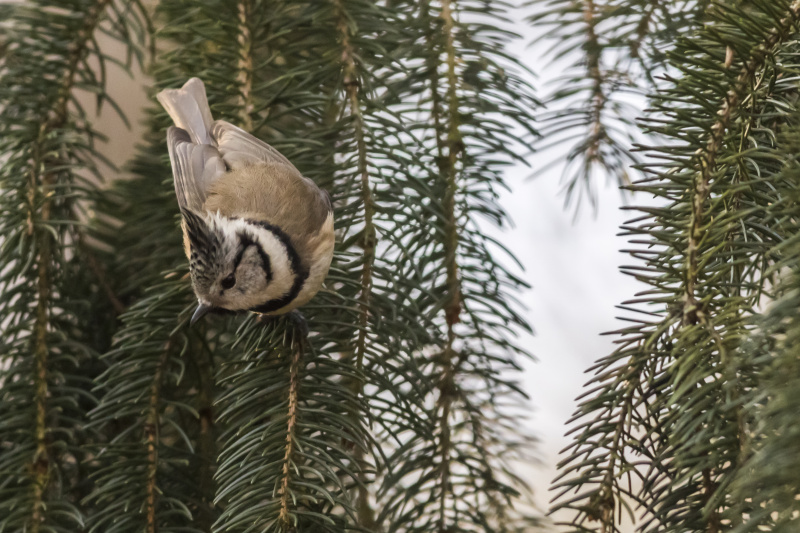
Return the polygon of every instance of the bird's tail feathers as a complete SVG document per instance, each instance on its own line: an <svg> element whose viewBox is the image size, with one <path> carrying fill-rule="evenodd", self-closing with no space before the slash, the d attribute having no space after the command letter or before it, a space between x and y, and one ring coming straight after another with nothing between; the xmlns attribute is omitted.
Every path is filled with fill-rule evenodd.
<svg viewBox="0 0 800 533"><path fill-rule="evenodd" d="M209 133L213 120L208 103L204 83L198 78L191 78L179 89L166 89L157 94L157 99L169 114L176 126L186 131L190 136L194 144L211 144L211 139Z"/></svg>

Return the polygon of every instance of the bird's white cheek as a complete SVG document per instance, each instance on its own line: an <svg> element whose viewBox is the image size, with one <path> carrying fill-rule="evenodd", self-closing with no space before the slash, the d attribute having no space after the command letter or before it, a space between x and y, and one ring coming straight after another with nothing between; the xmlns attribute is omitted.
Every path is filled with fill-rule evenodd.
<svg viewBox="0 0 800 533"><path fill-rule="evenodd" d="M267 287L267 299L277 299L282 297L290 291L294 283L295 278L288 269L288 264L286 265L282 265L281 268L273 268L273 278L271 283Z"/></svg>

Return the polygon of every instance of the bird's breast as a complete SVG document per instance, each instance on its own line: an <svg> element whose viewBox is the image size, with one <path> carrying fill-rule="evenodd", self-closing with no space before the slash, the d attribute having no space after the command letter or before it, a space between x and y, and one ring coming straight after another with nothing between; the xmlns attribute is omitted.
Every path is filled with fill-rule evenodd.
<svg viewBox="0 0 800 533"><path fill-rule="evenodd" d="M312 299L321 288L329 270L333 254L335 242L333 219L333 214L331 213L316 236L308 242L301 259L307 269L308 274L300 290L295 298L280 308L264 313L268 315L277 315L289 312L303 305Z"/></svg>

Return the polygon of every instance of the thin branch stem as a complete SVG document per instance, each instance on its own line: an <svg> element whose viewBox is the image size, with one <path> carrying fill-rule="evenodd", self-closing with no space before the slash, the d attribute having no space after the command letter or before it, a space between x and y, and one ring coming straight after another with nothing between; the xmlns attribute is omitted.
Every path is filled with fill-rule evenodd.
<svg viewBox="0 0 800 533"><path fill-rule="evenodd" d="M35 342L34 352L35 362L35 401L36 409L35 430L36 448L32 463L34 475L34 496L31 527L32 533L38 533L40 524L44 519L44 492L49 482L50 461L47 444L48 434L46 417L47 411L48 381L47 367L49 351L47 343L47 334L49 315L50 277L49 269L51 236L46 231L39 231L36 236L38 255L38 274L37 287L38 295L34 338ZM46 125L42 124L39 134L39 141L34 148L34 165L31 171L31 200L35 200L35 188L39 181L35 171L39 168L40 148L46 133ZM41 220L46 223L50 217L50 201L46 199L41 211ZM46 176L42 185L42 192L46 197L47 189L52 177ZM29 220L33 220L32 214L35 208L31 205L31 214Z"/></svg>
<svg viewBox="0 0 800 533"><path fill-rule="evenodd" d="M686 281L684 295L683 317L682 324L697 324L705 315L699 307L696 294L699 273L698 264L699 247L703 237L704 215L705 204L710 194L712 178L716 167L718 153L722 147L725 136L736 115L736 109L748 92L758 71L776 46L786 39L800 16L800 2L794 2L786 16L766 39L751 52L749 60L744 64L738 77L726 95L718 114L718 118L710 129L710 135L705 148L698 160L699 171L694 180L694 187L692 193L692 208L686 257Z"/></svg>
<svg viewBox="0 0 800 533"><path fill-rule="evenodd" d="M198 519L199 524L204 530L210 532L214 521L213 513L215 490L215 485L213 477L216 465L216 438L214 422L214 384L211 352L207 349L198 350L197 358L199 415L200 428L199 447L200 471L198 475L199 479L199 490L202 502Z"/></svg>
<svg viewBox="0 0 800 533"><path fill-rule="evenodd" d="M294 332L293 353L290 369L288 399L286 440L281 483L279 491L280 495L280 503L279 522L288 530L293 530L294 526L291 518L289 489L292 458L294 451L294 439L297 420L298 389L299 385L298 381L299 367L304 347L304 343L297 331Z"/></svg>
<svg viewBox="0 0 800 533"><path fill-rule="evenodd" d="M160 358L150 387L147 417L144 424L144 436L147 453L147 470L145 491L146 495L145 510L147 533L157 533L157 492L158 452L160 420L160 414L159 405L162 383L172 344L172 338L166 343Z"/></svg>
<svg viewBox="0 0 800 533"><path fill-rule="evenodd" d="M446 180L446 189L443 204L444 214L446 223L444 248L448 293L448 301L444 308L447 327L446 345L442 357L442 376L438 386L440 393L438 403L441 410L439 422L441 434L440 451L440 469L439 473L441 486L439 517L439 530L443 533L449 530L447 519L447 496L451 482L450 457L452 442L450 415L453 401L457 394L455 380L454 345L456 337L454 326L460 321L461 303L461 285L458 272L457 253L459 239L455 199L458 186L458 158L463 149L463 143L458 125L459 103L457 92L458 81L456 71L455 34L453 8L451 0L445 0L442 4L441 16L443 23L447 73L447 100L448 108L446 142L447 155L441 159Z"/></svg>
<svg viewBox="0 0 800 533"><path fill-rule="evenodd" d="M361 270L360 293L358 298L359 316L359 327L355 346L357 368L359 372L356 388L356 395L363 395L364 383L361 374L366 348L372 286L373 267L377 242L376 231L373 221L375 206L370 181L364 130L365 126L360 103L361 88L357 73L354 48L351 39L351 32L342 0L333 0L337 18L337 27L342 49L343 81L353 125L357 151L357 163L360 182L364 221L362 244L363 250L363 262ZM359 467L358 514L360 525L371 530L375 528L375 514L370 504L369 493L366 489L363 469ZM356 462L363 464L363 448L359 446L356 451Z"/></svg>
<svg viewBox="0 0 800 533"><path fill-rule="evenodd" d="M641 61L644 61L640 54L642 45L649 34L650 26L653 20L656 11L659 6L659 0L650 0L647 5L647 11L645 12L637 25L636 32L636 37L629 45L631 57L637 58Z"/></svg>
<svg viewBox="0 0 800 533"><path fill-rule="evenodd" d="M359 297L359 331L356 345L357 367L361 371L365 352L372 283L372 271L375 257L376 233L373 221L375 205L370 182L364 128L364 122L360 102L360 84L356 71L355 52L351 42L350 30L345 15L341 0L335 0L339 18L337 26L342 44L342 61L344 65L344 85L350 107L350 113L353 121L358 157L358 170L360 178L361 196L364 211L363 246L364 256L361 274L361 289Z"/></svg>
<svg viewBox="0 0 800 533"><path fill-rule="evenodd" d="M239 83L240 115L241 127L246 131L252 131L253 126L252 117L254 106L252 100L253 78L252 37L248 21L252 10L251 0L239 0L238 5L239 31L237 39L239 46L239 57L237 82Z"/></svg>
<svg viewBox="0 0 800 533"><path fill-rule="evenodd" d="M586 159L587 167L594 162L602 162L602 155L600 146L605 136L605 129L603 123L603 113L607 100L604 90L604 80L600 65L600 58L602 51L596 31L595 5L593 0L585 0L583 13L587 31L586 51L587 73L592 83L590 111L590 124Z"/></svg>

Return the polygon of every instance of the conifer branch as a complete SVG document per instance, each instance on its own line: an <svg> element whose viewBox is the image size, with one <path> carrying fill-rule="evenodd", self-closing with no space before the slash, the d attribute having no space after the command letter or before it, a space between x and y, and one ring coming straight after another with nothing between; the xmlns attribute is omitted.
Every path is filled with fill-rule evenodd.
<svg viewBox="0 0 800 533"><path fill-rule="evenodd" d="M800 172L798 165L798 114L794 110L780 125L782 131L779 138L786 165L781 171L790 181L783 201L772 204L772 214L778 217L789 216L788 239L774 251L782 256L773 269L782 272L776 288L776 296L759 319L757 326L738 356L739 370L750 367L759 375L752 388L744 388L743 399L736 398L732 403L744 405L744 417L747 422L748 451L739 461L741 466L732 484L731 498L735 503L731 512L723 517L730 520L734 533L756 533L766 531L777 533L792 533L800 523L800 502L797 498L798 486L797 474L800 457L796 452L800 428L797 424L797 393L800 376L800 340L800 233L795 215L799 198L797 185ZM797 50L797 43L792 43L776 61L790 68L798 64L791 60ZM793 84L786 84L792 98L796 90Z"/></svg>
<svg viewBox="0 0 800 533"><path fill-rule="evenodd" d="M37 286L38 292L36 312L34 356L36 361L34 378L36 411L35 428L36 449L31 470L35 476L33 488L34 496L30 528L33 533L38 533L40 525L44 518L44 493L49 482L50 462L48 449L47 408L48 384L48 356L47 335L49 312L50 282L49 278L50 246L52 235L48 232L39 231L36 236L39 262ZM35 210L33 202L36 198L35 191L40 188L46 198L48 197L48 190L54 178L50 175L40 182L36 173L39 166L40 147L46 134L46 126L44 123L39 131L39 144L33 149L35 166L31 169L32 177L31 200L30 213ZM48 223L50 216L50 200L46 199L40 212L41 222ZM29 220L35 219L31 214Z"/></svg>
<svg viewBox="0 0 800 533"><path fill-rule="evenodd" d="M373 219L375 208L370 181L364 132L364 122L360 101L360 85L349 26L344 8L341 0L334 0L337 16L337 27L342 48L343 82L353 124L357 153L357 167L360 178L360 193L363 206L364 224L362 240L363 254L363 263L361 273L359 301L359 329L356 344L356 360L358 369L362 370L366 343L370 305L370 297L372 289L372 270L375 259L376 235ZM363 383L358 389L363 389Z"/></svg>
<svg viewBox="0 0 800 533"><path fill-rule="evenodd" d="M461 288L458 271L457 255L459 240L459 232L456 209L456 195L458 188L458 173L457 166L459 154L463 148L457 117L459 116L459 103L457 94L456 59L454 41L454 16L450 0L443 0L441 8L445 46L447 77L447 90L446 94L448 107L446 142L447 151L445 172L446 188L443 204L445 220L445 248L446 280L448 288L448 300L444 308L447 330L444 350L442 356L442 373L438 387L440 394L438 405L441 413L438 422L440 435L440 487L439 532L444 533L449 530L447 512L450 508L447 501L450 484L451 466L451 426L450 413L453 400L457 395L455 360L457 356L454 349L456 334L454 328L460 319L461 305Z"/></svg>
<svg viewBox="0 0 800 533"><path fill-rule="evenodd" d="M664 52L673 48L677 39L698 22L706 0L683 0L679 2L665 2L657 0L533 0L537 10L529 19L542 35L534 42L550 48L547 55L558 61L572 57L578 57L565 71L561 65L556 77L560 85L547 99L548 109L537 118L543 133L538 148L543 151L569 144L567 153L552 160L548 165L557 165L563 168L564 188L567 204L577 197L576 204L580 203L584 192L592 204L596 203L594 181L598 170L614 178L622 185L630 186L630 172L638 169L638 159L633 146L647 134L636 126L636 119L645 112L626 93L638 93L644 97L664 85Z"/></svg>
<svg viewBox="0 0 800 533"><path fill-rule="evenodd" d="M447 182L445 196L443 204L445 212L446 226L445 257L447 273L448 296L449 300L445 307L446 320L448 326L446 359L450 360L452 354L454 335L453 326L460 321L461 301L461 289L456 258L459 244L459 236L458 217L456 211L456 194L458 190L458 171L457 166L459 155L463 149L463 143L459 129L459 100L457 95L458 81L456 75L456 55L454 43L454 17L450 0L443 0L441 15L444 22L445 45L447 76L448 85L447 90L448 109L447 126L447 165L445 175Z"/></svg>
<svg viewBox="0 0 800 533"><path fill-rule="evenodd" d="M723 103L717 114L719 117L711 127L710 134L706 147L698 162L699 171L694 183L691 206L691 215L686 254L686 281L682 319L682 326L701 323L715 343L723 364L727 367L730 363L724 343L707 313L697 299L696 288L699 274L698 259L701 243L706 233L704 215L704 208L711 191L711 184L717 165L717 157L729 128L738 113L738 106L751 91L757 74L763 69L766 60L774 54L775 50L790 34L800 16L800 2L795 1L787 14L771 32L767 39L753 50L733 85L725 96ZM711 469L704 469L702 473L704 499L709 503L715 496L719 485L713 480ZM719 533L722 524L718 509L710 509L707 521L707 533ZM737 433L740 448L738 456L742 456L742 406L734 406L739 426ZM731 372L725 372L726 376L731 377Z"/></svg>
<svg viewBox="0 0 800 533"><path fill-rule="evenodd" d="M40 127L36 143L32 150L34 163L30 169L31 175L29 194L29 233L35 233L38 266L36 315L34 328L35 394L36 415L34 432L36 444L31 470L34 474L32 511L30 527L32 533L38 533L46 511L44 497L51 480L49 444L49 433L47 425L48 371L48 360L49 350L47 339L49 326L52 286L51 274L52 248L53 234L44 228L50 223L52 202L51 189L57 181L56 172L48 172L42 177L39 170L58 166L58 161L42 153L48 135L53 131L63 127L67 119L67 107L71 98L78 67L88 52L88 44L94 37L94 32L110 0L98 0L86 13L84 25L68 48L69 52L67 67L50 114ZM38 215L34 216L36 204L41 201Z"/></svg>
<svg viewBox="0 0 800 533"><path fill-rule="evenodd" d="M199 476L199 490L202 501L198 519L199 523L205 532L210 531L214 521L213 510L215 490L214 476L217 449L216 442L216 432L214 420L214 374L212 366L212 355L210 350L203 350L197 356L198 388L198 413L200 425L199 446L200 463Z"/></svg>
<svg viewBox="0 0 800 533"><path fill-rule="evenodd" d="M143 426L143 430L147 456L145 513L146 517L146 533L157 533L157 505L158 481L157 477L159 461L158 455L160 419L160 405L159 401L164 373L169 357L168 356L171 349L172 340L170 338L164 347L153 376L149 392L148 412Z"/></svg>
<svg viewBox="0 0 800 533"><path fill-rule="evenodd" d="M292 515L290 499L294 500L290 493L291 473L294 469L293 461L295 433L297 422L298 393L299 383L298 372L303 353L305 343L300 339L300 332L295 332L293 351L289 375L289 383L286 422L285 453L283 458L282 473L279 492L280 504L279 522L289 531L293 531L295 526Z"/></svg>
<svg viewBox="0 0 800 533"><path fill-rule="evenodd" d="M591 166L601 158L601 144L604 140L603 112L607 101L603 88L605 81L600 65L600 60L603 49L600 45L595 28L596 21L595 16L595 5L593 0L584 0L584 18L586 25L586 51L587 73L592 85L591 92L589 124L589 134L587 140L585 165Z"/></svg>
<svg viewBox="0 0 800 533"><path fill-rule="evenodd" d="M365 139L365 125L361 107L361 86L356 63L350 23L342 0L334 0L336 25L342 50L341 59L343 67L343 84L353 126L357 155L357 172L360 178L360 196L363 213L363 223L361 245L363 251L360 278L360 292L358 296L358 329L355 347L356 367L359 373L355 387L356 397L363 395L364 389L363 371L371 306L372 279L377 237L373 220L375 207L367 159L367 149ZM359 523L362 527L375 529L375 514L370 503L370 499L362 466L359 470L357 505ZM355 450L355 462L364 464L364 451L360 447Z"/></svg>
<svg viewBox="0 0 800 533"><path fill-rule="evenodd" d="M240 125L246 131L251 131L253 127L251 115L254 108L252 100L253 78L252 38L249 20L252 9L252 0L239 0L238 7L239 33L237 39L239 46L239 56L237 81L239 85L239 99Z"/></svg>
<svg viewBox="0 0 800 533"><path fill-rule="evenodd" d="M747 94L753 84L754 78L776 47L788 37L791 30L796 26L800 11L800 2L794 2L787 14L771 32L765 41L752 50L737 79L726 95L718 113L719 117L711 127L708 142L698 161L699 173L694 182L694 188L691 205L692 209L686 255L686 286L684 297L682 324L686 325L701 322L708 327L707 318L696 298L696 286L699 273L698 264L698 255L703 234L704 218L704 208L711 189L710 184L717 166L717 156L729 127L736 115L738 105Z"/></svg>
<svg viewBox="0 0 800 533"><path fill-rule="evenodd" d="M630 44L630 50L631 56L641 60L645 59L641 55L641 48L650 31L650 26L657 10L658 9L660 0L649 0L646 10L646 12L637 25L635 39L632 40Z"/></svg>
<svg viewBox="0 0 800 533"><path fill-rule="evenodd" d="M407 395L426 425L412 421L413 440L398 444L398 451L389 458L389 463L403 465L396 474L388 473L379 494L379 522L390 516L389 528L417 532L446 531L454 527L467 530L523 531L531 525L530 517L515 510L512 502L526 484L511 473L504 463L520 450L513 438L497 434L505 415L487 397L513 396L510 383L495 377L496 366L508 365L519 349L495 328L495 319L506 320L510 331L525 324L510 306L499 305L495 283L518 282L496 263L479 231L473 231L477 212L502 225L505 216L496 204L495 186L501 183L502 158L515 159L514 143L525 145L526 139L493 122L501 114L519 125L527 114L517 103L531 104L524 82L515 76L515 62L508 60L501 43L512 40L515 35L490 25L461 21L475 16L504 18L506 5L496 9L480 2L464 1L420 2L420 18L411 25L413 41L427 61L414 65L418 78L424 81L425 117L413 129L421 132L425 151L423 166L431 176L422 201L434 207L423 214L426 225L436 229L407 237L411 243L402 252L413 258L426 257L410 272L409 281L427 285L416 302L430 322L429 345L415 351L414 363L423 371L425 385ZM497 348L500 358L489 356Z"/></svg>
<svg viewBox="0 0 800 533"><path fill-rule="evenodd" d="M652 308L624 307L648 316L619 331L621 347L594 367L595 377L571 424L581 420L568 456L559 466L557 507L574 510L573 531L588 531L590 522L600 520L604 533L620 531L612 512L632 498L642 508L640 531L648 532L703 531L713 533L741 525L746 516L732 511L731 483L748 456L748 390L758 378L736 356L771 285L768 266L776 254L769 249L788 235L779 216L772 213L775 205L782 205L787 182L779 170L784 151L774 129L789 117L783 101L794 101L795 88L774 82L795 69L792 52L781 55L797 25L800 2L785 2L742 6L714 2L709 9L700 1L695 11L699 21L712 16L713 22L680 39L670 59L680 77L671 79L672 87L653 97L655 115L649 129L668 141L647 149L654 162L643 168L653 176L632 186L667 201L667 206L637 208L645 214L623 226L642 249L625 250L645 264L622 269L650 286L624 305L647 304ZM624 475L639 477L641 490L617 485ZM744 58L740 72L730 72L733 56ZM644 461L632 461L627 455L641 455Z"/></svg>

